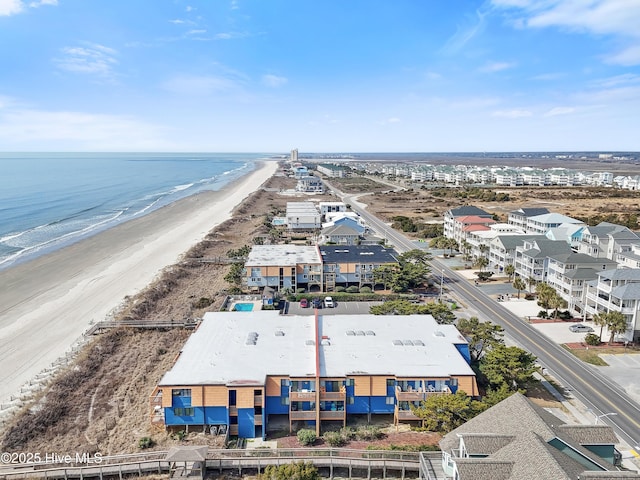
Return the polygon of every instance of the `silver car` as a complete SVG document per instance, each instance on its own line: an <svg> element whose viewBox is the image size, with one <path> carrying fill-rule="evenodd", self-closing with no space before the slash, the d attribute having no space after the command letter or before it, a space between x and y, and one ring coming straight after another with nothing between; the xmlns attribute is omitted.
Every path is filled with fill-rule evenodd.
<svg viewBox="0 0 640 480"><path fill-rule="evenodd" d="M570 332L580 332L589 333L594 331L594 329L588 325L582 324L578 323L580 324L574 324L569 327Z"/></svg>

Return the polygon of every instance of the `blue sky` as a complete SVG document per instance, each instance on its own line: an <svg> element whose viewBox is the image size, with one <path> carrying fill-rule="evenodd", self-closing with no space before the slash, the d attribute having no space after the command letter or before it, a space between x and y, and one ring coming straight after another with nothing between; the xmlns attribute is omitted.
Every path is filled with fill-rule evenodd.
<svg viewBox="0 0 640 480"><path fill-rule="evenodd" d="M516 151L575 150L612 151L640 151L640 0L85 0L0 0L0 151L207 151L284 152L296 146L302 152Z"/></svg>

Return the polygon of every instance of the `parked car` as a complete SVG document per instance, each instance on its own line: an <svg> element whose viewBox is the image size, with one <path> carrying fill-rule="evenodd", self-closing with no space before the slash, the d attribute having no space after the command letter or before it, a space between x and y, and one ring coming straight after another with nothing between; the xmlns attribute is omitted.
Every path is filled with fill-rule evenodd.
<svg viewBox="0 0 640 480"><path fill-rule="evenodd" d="M313 308L319 309L317 308L322 308L322 301L318 298L314 298L312 301Z"/></svg>
<svg viewBox="0 0 640 480"><path fill-rule="evenodd" d="M580 332L589 333L594 331L595 330L591 327L587 325L583 324L574 324L568 327L571 332Z"/></svg>
<svg viewBox="0 0 640 480"><path fill-rule="evenodd" d="M324 304L326 308L332 308L334 307L334 303L332 297L328 296L324 298Z"/></svg>
<svg viewBox="0 0 640 480"><path fill-rule="evenodd" d="M307 299L304 298L300 300L300 307L303 308L307 308L309 307L309 303Z"/></svg>

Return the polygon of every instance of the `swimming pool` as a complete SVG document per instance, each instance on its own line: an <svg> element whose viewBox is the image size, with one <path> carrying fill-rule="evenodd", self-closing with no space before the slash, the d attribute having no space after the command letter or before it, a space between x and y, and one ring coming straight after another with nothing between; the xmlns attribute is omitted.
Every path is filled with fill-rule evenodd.
<svg viewBox="0 0 640 480"><path fill-rule="evenodd" d="M255 304L251 303L236 303L233 308L234 311L252 311Z"/></svg>

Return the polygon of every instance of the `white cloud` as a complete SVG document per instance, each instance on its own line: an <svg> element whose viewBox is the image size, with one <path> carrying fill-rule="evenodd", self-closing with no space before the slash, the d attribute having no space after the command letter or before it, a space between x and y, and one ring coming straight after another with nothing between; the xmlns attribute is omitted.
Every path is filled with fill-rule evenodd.
<svg viewBox="0 0 640 480"><path fill-rule="evenodd" d="M230 6L231 10L234 10L239 9L238 0L232 0Z"/></svg>
<svg viewBox="0 0 640 480"><path fill-rule="evenodd" d="M284 85L288 82L287 78L270 74L262 75L262 83L266 86L273 88L280 87Z"/></svg>
<svg viewBox="0 0 640 480"><path fill-rule="evenodd" d="M193 29L191 30L190 30L185 34L190 35L197 35L206 33L208 31L205 29Z"/></svg>
<svg viewBox="0 0 640 480"><path fill-rule="evenodd" d="M491 116L498 117L515 119L520 118L530 117L533 115L531 111L525 110L514 109L512 110L502 110L493 112Z"/></svg>
<svg viewBox="0 0 640 480"><path fill-rule="evenodd" d="M446 54L453 54L459 51L477 35L483 31L485 27L485 20L486 14L478 9L476 12L475 18L471 19L468 25L462 26L458 26L456 32L447 41L441 51Z"/></svg>
<svg viewBox="0 0 640 480"><path fill-rule="evenodd" d="M602 88L609 88L618 87L624 85L632 85L640 83L640 75L636 74L627 73L611 77L600 79L592 83L595 87Z"/></svg>
<svg viewBox="0 0 640 480"><path fill-rule="evenodd" d="M505 62L490 62L479 68L480 72L488 73L492 73L502 71L513 68L517 65L515 63Z"/></svg>
<svg viewBox="0 0 640 480"><path fill-rule="evenodd" d="M21 13L24 9L24 5L21 0L0 0L0 16L9 16L15 14Z"/></svg>
<svg viewBox="0 0 640 480"><path fill-rule="evenodd" d="M606 62L628 66L640 64L640 27L640 2L636 0L547 0L543 1L525 0L492 0L492 5L503 9L520 10L520 17L513 22L518 26L538 28L555 27L574 32L601 35L609 35L618 39L621 46L618 52L605 57Z"/></svg>
<svg viewBox="0 0 640 480"><path fill-rule="evenodd" d="M0 16L8 16L24 12L25 10L25 3L21 0L0 0ZM54 6L58 6L58 0L34 0L27 5L31 8L35 8L39 7L43 5Z"/></svg>
<svg viewBox="0 0 640 480"><path fill-rule="evenodd" d="M571 107L555 107L550 110L543 115L546 116L553 116L564 115L569 114L575 112L575 108Z"/></svg>
<svg viewBox="0 0 640 480"><path fill-rule="evenodd" d="M54 61L60 69L72 72L79 73L92 74L107 78L113 75L113 67L117 62L116 57L117 51L108 47L97 44L87 44L86 46L78 47L63 47L62 52L63 56L59 58L55 58Z"/></svg>

